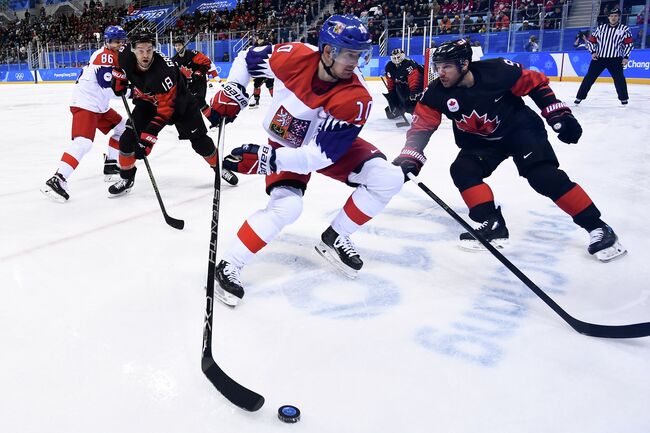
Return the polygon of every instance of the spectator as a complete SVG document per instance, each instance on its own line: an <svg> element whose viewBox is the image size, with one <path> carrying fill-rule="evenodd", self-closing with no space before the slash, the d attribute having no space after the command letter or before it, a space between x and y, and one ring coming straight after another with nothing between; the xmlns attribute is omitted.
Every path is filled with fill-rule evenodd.
<svg viewBox="0 0 650 433"><path fill-rule="evenodd" d="M529 40L524 46L524 50L527 52L539 52L540 50L538 42L537 44L537 40L536 36L532 35L533 36L530 36Z"/></svg>
<svg viewBox="0 0 650 433"><path fill-rule="evenodd" d="M579 31L576 37L573 45L576 50L587 50L588 48L588 42L589 32L588 30L586 31Z"/></svg>

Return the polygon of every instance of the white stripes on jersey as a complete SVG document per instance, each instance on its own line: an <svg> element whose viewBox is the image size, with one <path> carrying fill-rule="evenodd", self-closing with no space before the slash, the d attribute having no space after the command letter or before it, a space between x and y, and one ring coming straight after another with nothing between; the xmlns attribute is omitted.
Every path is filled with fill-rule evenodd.
<svg viewBox="0 0 650 433"><path fill-rule="evenodd" d="M589 39L588 47L591 53L596 53L599 58L629 57L631 51L633 47L633 39L630 31L627 25L619 24L613 27L607 23L598 26Z"/></svg>

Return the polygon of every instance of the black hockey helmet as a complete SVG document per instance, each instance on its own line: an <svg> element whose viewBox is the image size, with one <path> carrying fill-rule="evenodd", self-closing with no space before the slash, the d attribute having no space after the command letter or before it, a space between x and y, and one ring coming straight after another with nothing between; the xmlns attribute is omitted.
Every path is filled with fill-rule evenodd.
<svg viewBox="0 0 650 433"><path fill-rule="evenodd" d="M392 50L391 55L391 60L395 65L399 65L405 58L405 54L403 49L399 48L396 48Z"/></svg>
<svg viewBox="0 0 650 433"><path fill-rule="evenodd" d="M181 35L177 35L179 36L174 36L172 42L174 44L185 44L185 40L183 36Z"/></svg>
<svg viewBox="0 0 650 433"><path fill-rule="evenodd" d="M471 63L472 57L472 49L469 43L464 39L460 39L444 43L437 48L432 55L431 62L449 62L458 61L460 66L466 60Z"/></svg>
<svg viewBox="0 0 650 433"><path fill-rule="evenodd" d="M155 45L156 41L156 36L155 32L148 28L140 28L133 31L129 36L129 40L132 47L135 47L136 43L147 42L151 43Z"/></svg>

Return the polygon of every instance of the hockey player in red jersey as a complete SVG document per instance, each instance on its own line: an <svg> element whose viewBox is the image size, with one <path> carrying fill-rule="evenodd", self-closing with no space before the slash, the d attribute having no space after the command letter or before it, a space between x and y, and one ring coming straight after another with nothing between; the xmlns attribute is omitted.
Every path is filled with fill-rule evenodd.
<svg viewBox="0 0 650 433"><path fill-rule="evenodd" d="M317 251L347 276L355 278L363 263L350 238L352 234L380 212L403 185L403 173L399 168L387 162L382 152L373 145L358 136L369 115L372 99L358 69L359 61L368 61L372 41L366 28L357 17L333 15L325 22L320 32L319 48L301 43L288 43L252 48L240 54L234 61L225 88L214 96L208 116L215 125L223 118L232 121L249 100L244 88L252 76L275 78L275 91L263 123L269 138L268 144L249 144L236 148L224 159L224 167L246 174L261 174L266 176L266 190L270 197L267 206L248 217L216 268L216 296L227 305L235 306L245 293L239 277L241 270L255 254L280 233L285 226L294 222L301 214L303 197L312 172L317 172L351 186L354 190L341 210L321 236L321 241L316 247Z"/></svg>
<svg viewBox="0 0 650 433"><path fill-rule="evenodd" d="M73 115L71 136L72 141L62 156L56 173L46 183L45 187L41 191L50 198L58 202L65 203L69 198L67 180L76 168L83 157L91 149L97 129L107 135L111 130L113 132L109 139L108 148L104 158L104 172L105 180L109 182L117 180L119 173L117 162L119 146L119 140L125 127L125 119L113 109L109 107L110 99L115 97L110 87L112 69L117 63L117 55L126 38L126 33L120 26L110 26L105 29L104 36L105 46L91 54L89 62L83 69L81 74L74 87L72 102L70 109Z"/></svg>
<svg viewBox="0 0 650 433"><path fill-rule="evenodd" d="M400 165L404 173L418 174L426 159L423 152L432 134L440 126L442 114L452 120L455 139L461 150L450 169L452 178L468 208L470 219L482 224L477 231L498 247L507 242L509 235L500 207L496 208L492 189L483 181L507 158L512 157L520 175L526 178L535 191L551 199L579 225L590 234L588 252L605 262L625 254L626 250L619 242L612 228L600 219L601 213L583 189L559 169L559 163L549 142L544 124L538 115L524 104L522 96L528 95L540 109L545 120L565 143L577 143L582 133L582 129L566 104L558 100L549 86L547 77L542 73L524 69L517 63L502 58L471 62L472 54L470 47L463 39L442 44L433 54L433 61L439 78L431 82L415 108L413 124L407 134L406 144L394 164ZM461 245L474 250L482 247L468 232L460 235Z"/></svg>
<svg viewBox="0 0 650 433"><path fill-rule="evenodd" d="M159 132L168 124L174 124L181 140L189 140L195 152L204 158L214 170L217 166L217 150L212 140L207 134L207 129L200 111L202 103L189 93L185 80L178 67L171 59L159 52L154 50L155 34L147 29L139 29L130 35L130 46L123 47L118 56L119 67L113 69L111 87L116 95L124 95L131 84L133 89L134 108L132 114L134 125L128 122L126 127L128 131L122 135L119 145L120 180L109 187L109 198L119 197L129 192L133 186L136 172L136 160L148 156L157 141ZM222 176L228 183L237 184L237 179L235 174L223 170ZM133 126L139 135L134 135Z"/></svg>

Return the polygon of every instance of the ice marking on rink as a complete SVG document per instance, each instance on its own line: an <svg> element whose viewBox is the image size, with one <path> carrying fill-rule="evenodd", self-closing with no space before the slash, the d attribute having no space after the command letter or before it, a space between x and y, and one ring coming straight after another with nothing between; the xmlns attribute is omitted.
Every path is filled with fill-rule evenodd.
<svg viewBox="0 0 650 433"><path fill-rule="evenodd" d="M547 308L540 300L537 306L527 299L537 297L504 267L498 264L489 266L495 271L485 277L489 281L481 286L480 291L472 301L471 306L456 319L448 324L449 329L442 331L428 325L415 330L414 340L420 345L430 351L486 367L494 367L504 358L506 340L513 335L525 319L530 307L536 309L544 317L542 309ZM558 218L557 213L545 214L533 211L528 211L534 218L532 228L519 240L511 238L511 242L518 244L518 249L512 251L506 250L505 255L536 284L549 294L565 294L567 279L553 268L558 260L558 253L562 252L570 241L568 233L578 228L567 218ZM549 311L549 316L554 314Z"/></svg>

